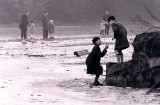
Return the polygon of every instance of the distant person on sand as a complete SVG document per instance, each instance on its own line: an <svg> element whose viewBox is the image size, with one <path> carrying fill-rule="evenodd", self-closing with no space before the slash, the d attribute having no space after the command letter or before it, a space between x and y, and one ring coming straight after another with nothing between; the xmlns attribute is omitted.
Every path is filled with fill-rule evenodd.
<svg viewBox="0 0 160 105"><path fill-rule="evenodd" d="M50 20L49 25L49 32L51 36L51 37L49 38L54 39L53 35L55 32L55 30L53 20Z"/></svg>
<svg viewBox="0 0 160 105"><path fill-rule="evenodd" d="M21 16L20 25L19 24L19 29L21 29L21 39L26 39L27 37L27 25L29 25L28 17L29 13L28 10L26 13Z"/></svg>
<svg viewBox="0 0 160 105"><path fill-rule="evenodd" d="M106 29L105 30L105 35L109 35L109 31L110 25L108 22L108 17L109 19L110 14L107 10L104 16L103 15L103 19L106 23L105 26Z"/></svg>
<svg viewBox="0 0 160 105"><path fill-rule="evenodd" d="M43 35L43 39L48 39L48 31L49 23L48 16L48 12L47 11L43 13L45 14L42 15L42 21Z"/></svg>
<svg viewBox="0 0 160 105"><path fill-rule="evenodd" d="M108 46L107 44L102 52L101 51L100 47L101 43L101 39L98 37L94 37L92 40L93 44L95 45L90 53L86 59L87 70L87 74L94 74L96 75L95 79L93 83L93 85L97 85L95 86L101 85L99 81L98 80L100 76L103 72L103 69L100 63L101 56L102 58L107 52Z"/></svg>
<svg viewBox="0 0 160 105"><path fill-rule="evenodd" d="M115 17L114 16L110 16L108 19L108 23L110 23L112 27L114 33L114 37L111 39L116 39L115 44L115 48L114 48L117 59L117 61L118 63L123 62L123 55L122 50L123 50L129 47L129 43L127 37L127 31L125 27L121 24L117 22L116 21Z"/></svg>
<svg viewBox="0 0 160 105"><path fill-rule="evenodd" d="M31 39L34 39L35 27L35 25L33 21L30 21L31 25L30 23L31 27L30 25L31 36Z"/></svg>
<svg viewBox="0 0 160 105"><path fill-rule="evenodd" d="M101 20L100 27L100 35L105 35L105 30L106 30L105 26L106 22L103 20Z"/></svg>

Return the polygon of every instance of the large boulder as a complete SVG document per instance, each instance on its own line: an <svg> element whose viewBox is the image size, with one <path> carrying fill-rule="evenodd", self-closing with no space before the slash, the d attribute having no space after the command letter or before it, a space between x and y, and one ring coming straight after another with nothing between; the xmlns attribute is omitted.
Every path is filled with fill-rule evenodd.
<svg viewBox="0 0 160 105"><path fill-rule="evenodd" d="M134 59L135 57L134 53L135 54L136 54L140 52L144 52L149 58L158 57L160 57L160 32L152 32L150 33L143 33L136 36L133 42L134 51L133 56Z"/></svg>
<svg viewBox="0 0 160 105"><path fill-rule="evenodd" d="M133 43L134 51L132 56L132 60L130 60L130 61L117 64L115 63L107 63L106 68L106 84L115 86L126 87L130 86L131 87L138 88L136 87L142 88L147 87L158 86L160 82L160 78L159 80L160 74L160 32L153 32L149 33L144 33L136 36Z"/></svg>

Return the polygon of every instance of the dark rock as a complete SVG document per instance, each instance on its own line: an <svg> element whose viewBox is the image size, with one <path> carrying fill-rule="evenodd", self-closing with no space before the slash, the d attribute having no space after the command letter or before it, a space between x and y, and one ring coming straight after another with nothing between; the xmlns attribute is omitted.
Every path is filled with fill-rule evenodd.
<svg viewBox="0 0 160 105"><path fill-rule="evenodd" d="M132 60L131 60L127 62L119 63L119 64L111 62L106 64L106 84L116 86L125 87L142 88L151 87L151 89L150 91L160 86L160 44L160 32L152 32L150 33L144 33L136 36L133 43L134 51L132 56Z"/></svg>
<svg viewBox="0 0 160 105"><path fill-rule="evenodd" d="M160 57L160 32L152 32L150 33L143 33L136 36L133 42L134 51L133 55L133 59L135 57L135 53L142 52L143 52L150 58L156 57Z"/></svg>

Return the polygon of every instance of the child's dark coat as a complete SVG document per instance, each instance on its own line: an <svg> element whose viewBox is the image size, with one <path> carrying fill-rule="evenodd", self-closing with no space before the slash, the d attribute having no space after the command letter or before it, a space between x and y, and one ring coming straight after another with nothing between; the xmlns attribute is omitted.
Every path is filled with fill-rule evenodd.
<svg viewBox="0 0 160 105"><path fill-rule="evenodd" d="M127 33L126 29L122 24L118 23L114 23L113 22L112 27L114 34L114 38L116 39L115 46L115 50L121 50L125 49L129 47L129 43L127 37Z"/></svg>
<svg viewBox="0 0 160 105"><path fill-rule="evenodd" d="M100 47L97 45L95 45L92 50L90 54L88 56L86 60L87 70L87 74L102 74L103 69L101 65L100 66L100 61L101 57L103 57L107 52L107 51L105 48L101 53Z"/></svg>

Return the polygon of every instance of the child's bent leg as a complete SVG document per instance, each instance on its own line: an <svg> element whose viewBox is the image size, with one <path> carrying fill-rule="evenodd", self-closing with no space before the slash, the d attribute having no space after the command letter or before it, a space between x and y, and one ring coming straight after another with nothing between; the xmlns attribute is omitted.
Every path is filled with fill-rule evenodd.
<svg viewBox="0 0 160 105"><path fill-rule="evenodd" d="M117 54L116 57L117 57L117 61L118 63L122 63L123 61L123 54Z"/></svg>
<svg viewBox="0 0 160 105"><path fill-rule="evenodd" d="M99 81L98 80L100 76L99 74L96 74L95 79L93 83L93 85L99 85Z"/></svg>
<svg viewBox="0 0 160 105"><path fill-rule="evenodd" d="M121 61L121 55L119 54L116 55L117 61L117 63L120 63Z"/></svg>
<svg viewBox="0 0 160 105"><path fill-rule="evenodd" d="M123 55L122 50L115 50L116 57L117 59L118 64L119 63L123 62Z"/></svg>
<svg viewBox="0 0 160 105"><path fill-rule="evenodd" d="M120 55L121 62L123 62L123 54Z"/></svg>
<svg viewBox="0 0 160 105"><path fill-rule="evenodd" d="M122 64L123 60L123 55L122 50L119 50L120 57L120 61Z"/></svg>

